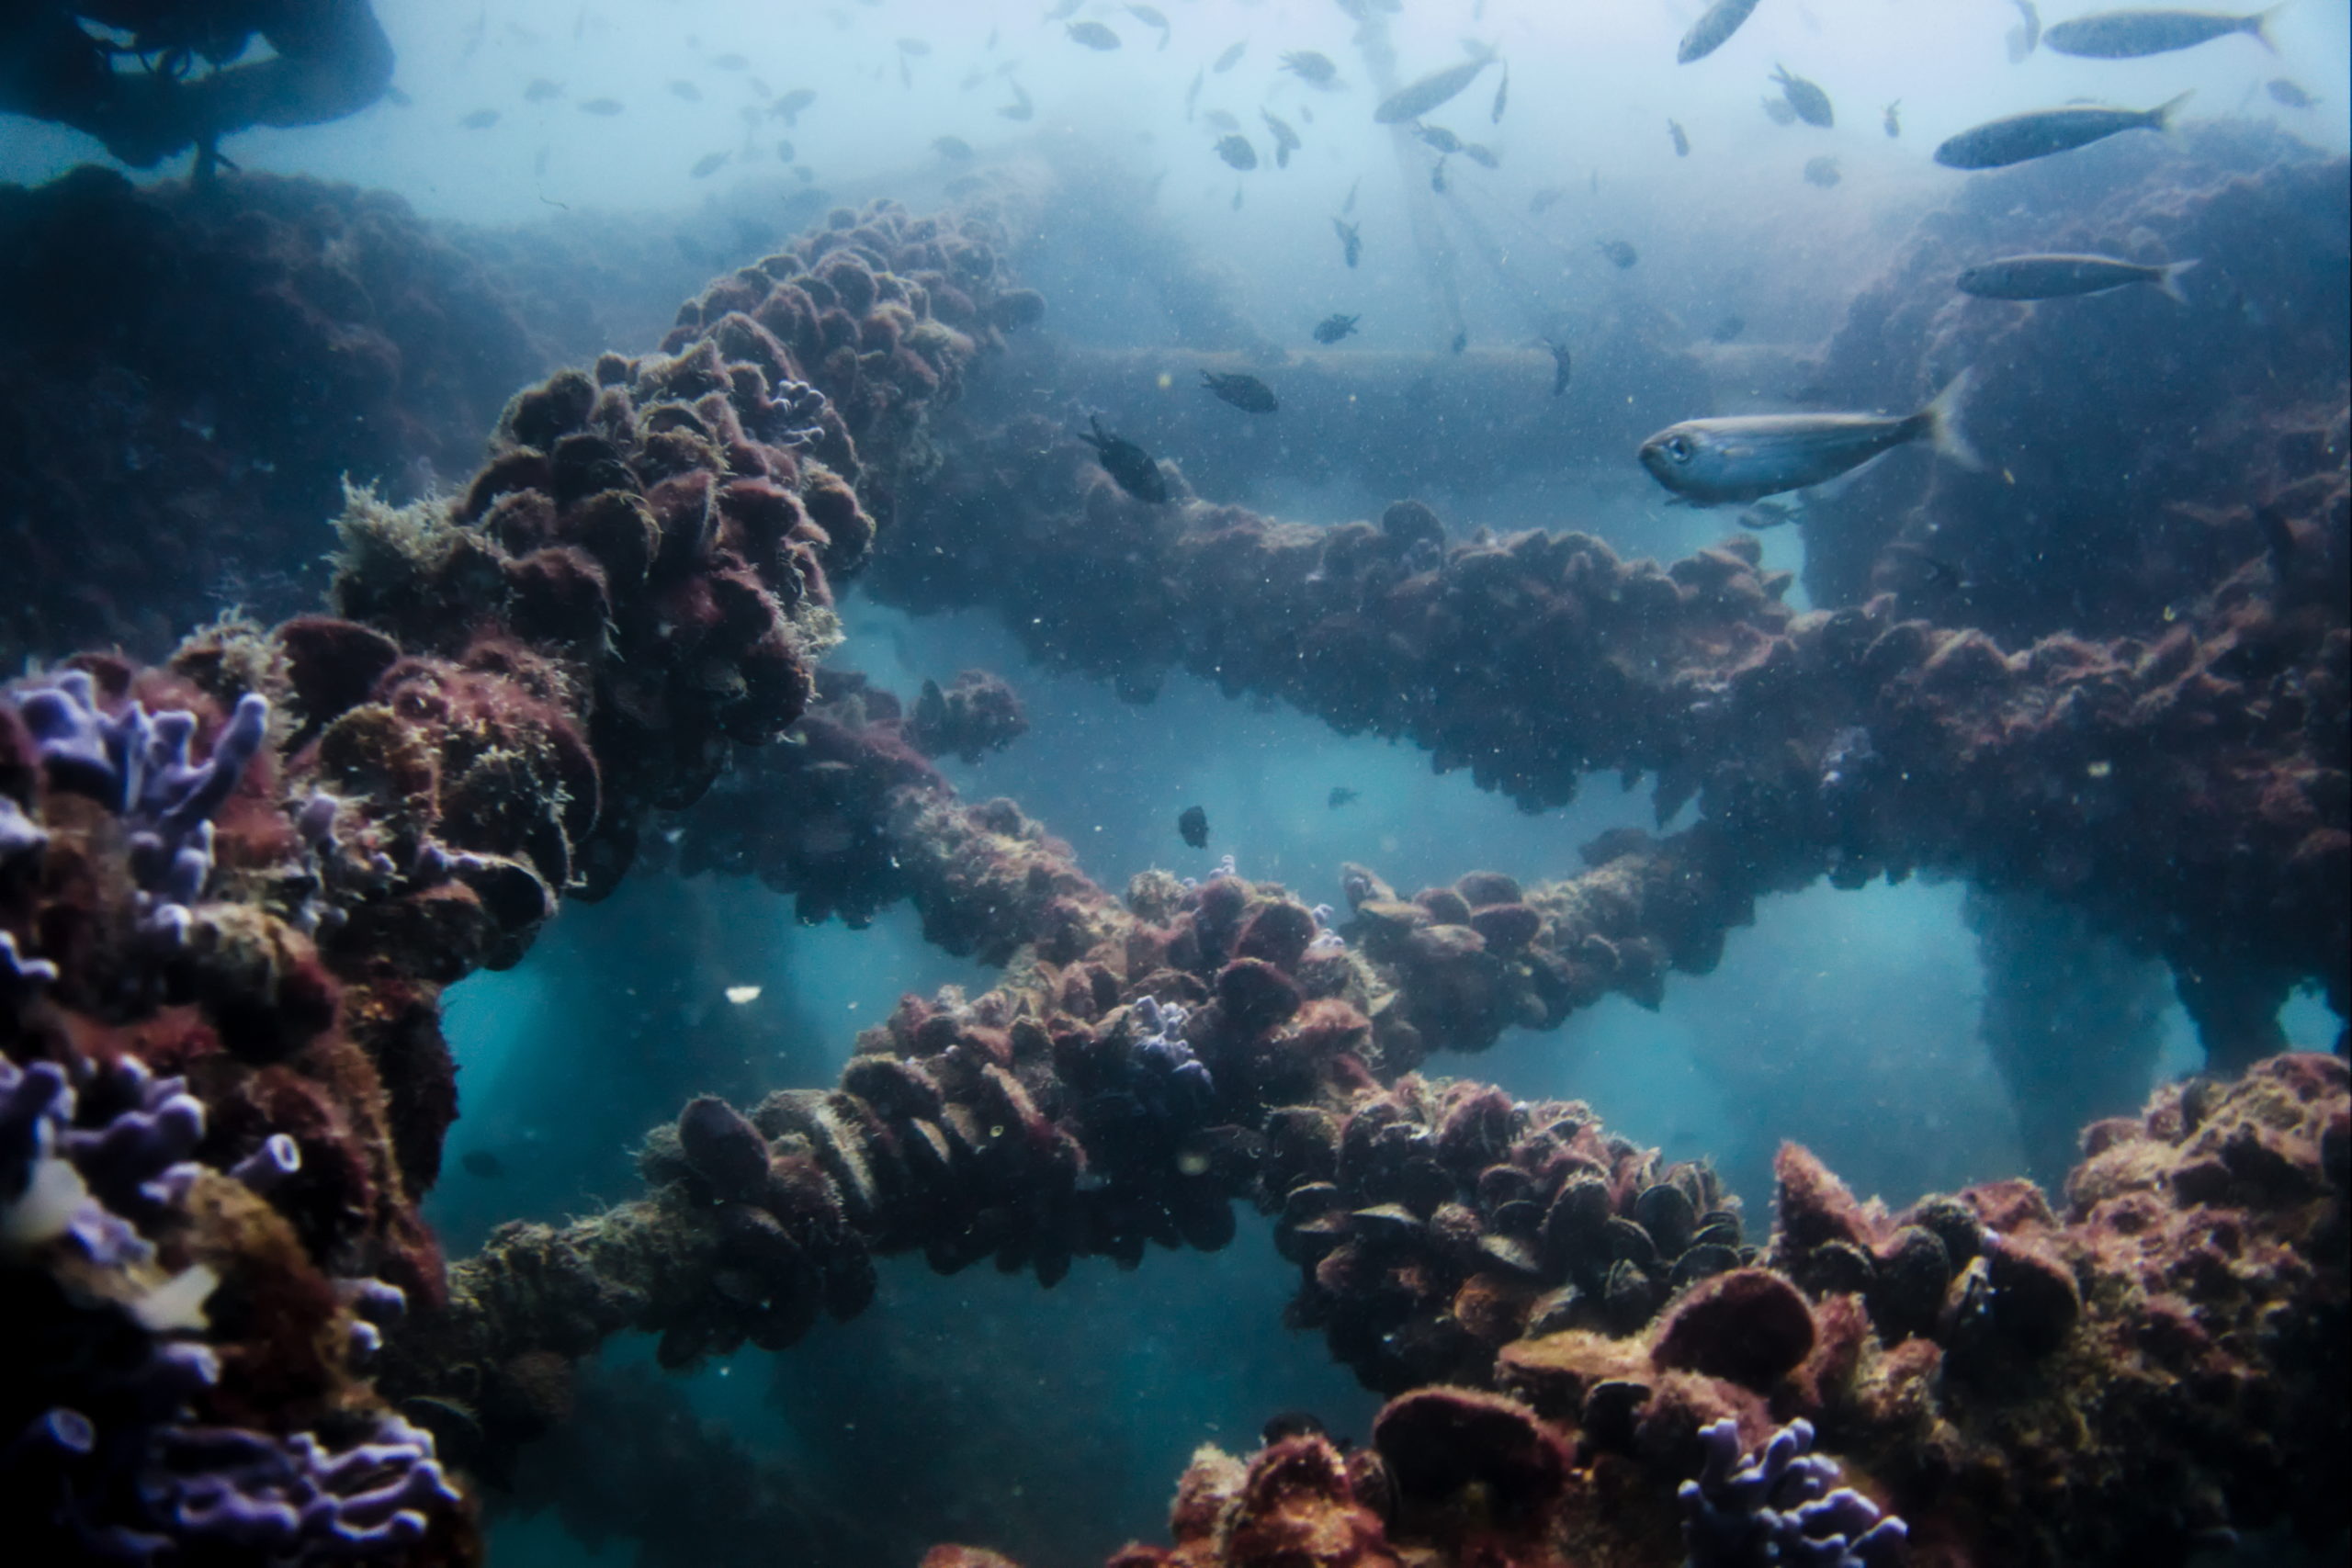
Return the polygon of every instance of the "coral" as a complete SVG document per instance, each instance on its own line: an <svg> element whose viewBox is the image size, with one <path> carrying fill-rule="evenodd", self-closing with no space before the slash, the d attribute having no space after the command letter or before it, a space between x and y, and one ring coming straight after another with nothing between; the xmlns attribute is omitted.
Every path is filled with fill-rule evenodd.
<svg viewBox="0 0 2352 1568"><path fill-rule="evenodd" d="M1850 1488L1830 1489L1840 1474L1836 1462L1810 1452L1815 1434L1811 1424L1800 1418L1777 1431L1758 1454L1742 1457L1736 1423L1727 1419L1713 1423L1700 1433L1707 1453L1701 1477L1683 1483L1679 1493L1690 1568L1742 1568L1783 1562L1821 1564L1823 1568L1894 1568L1903 1561L1908 1529L1901 1519L1882 1517L1880 1508Z"/></svg>

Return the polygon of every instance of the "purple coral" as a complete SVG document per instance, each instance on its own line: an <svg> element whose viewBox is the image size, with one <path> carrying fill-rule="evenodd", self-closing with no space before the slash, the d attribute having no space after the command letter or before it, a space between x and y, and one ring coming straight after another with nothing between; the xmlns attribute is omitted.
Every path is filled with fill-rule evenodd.
<svg viewBox="0 0 2352 1568"><path fill-rule="evenodd" d="M380 1416L371 1438L336 1454L306 1432L282 1438L237 1427L180 1427L164 1429L156 1446L156 1461L140 1485L151 1511L182 1543L232 1548L279 1564L303 1564L374 1556L421 1540L434 1513L456 1506L461 1501L435 1458L433 1438L393 1414ZM118 1526L112 1536L130 1536Z"/></svg>
<svg viewBox="0 0 2352 1568"><path fill-rule="evenodd" d="M78 1095L62 1067L40 1061L22 1069L0 1058L0 1230L14 1246L28 1247L69 1235L92 1261L108 1267L152 1258L153 1250L130 1220L171 1204L196 1168L187 1161L203 1134L204 1111L178 1078L156 1078L137 1060L125 1057L109 1068L88 1072ZM75 1128L77 1106L85 1119L102 1118L95 1127Z"/></svg>
<svg viewBox="0 0 2352 1568"><path fill-rule="evenodd" d="M1701 1430L1705 1457L1701 1475L1679 1488L1688 1568L1764 1568L1768 1565L1800 1564L1814 1568L1894 1568L1903 1561L1908 1529L1899 1517L1883 1517L1875 1504L1850 1488L1830 1489L1841 1472L1836 1461L1809 1452L1815 1433L1811 1424L1800 1417L1776 1432L1758 1455L1743 1457L1736 1422L1726 1417Z"/></svg>
<svg viewBox="0 0 2352 1568"><path fill-rule="evenodd" d="M1155 1113L1189 1121L1206 1111L1214 1101L1215 1087L1211 1076L1182 1035L1190 1010L1175 1003L1162 1003L1148 994L1134 1004L1130 1013L1132 1059L1140 1070L1140 1097Z"/></svg>

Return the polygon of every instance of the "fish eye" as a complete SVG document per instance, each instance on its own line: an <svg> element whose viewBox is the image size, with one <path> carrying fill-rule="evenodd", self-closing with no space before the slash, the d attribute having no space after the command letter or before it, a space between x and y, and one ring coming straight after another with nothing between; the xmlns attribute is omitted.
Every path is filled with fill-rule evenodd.
<svg viewBox="0 0 2352 1568"><path fill-rule="evenodd" d="M1669 457L1679 463L1688 463L1693 453L1693 445L1688 437L1679 434L1669 437L1664 444L1664 449Z"/></svg>

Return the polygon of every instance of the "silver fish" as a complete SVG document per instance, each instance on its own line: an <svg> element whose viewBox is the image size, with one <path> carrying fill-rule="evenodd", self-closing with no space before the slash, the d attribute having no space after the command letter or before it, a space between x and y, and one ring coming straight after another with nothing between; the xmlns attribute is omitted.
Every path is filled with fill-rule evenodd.
<svg viewBox="0 0 2352 1568"><path fill-rule="evenodd" d="M1808 124L1826 129L1834 127L1834 110L1830 100L1825 91L1813 82L1789 73L1783 66L1776 65L1773 80L1781 85L1786 100L1798 117Z"/></svg>
<svg viewBox="0 0 2352 1568"><path fill-rule="evenodd" d="M1490 124L1498 124L1506 112L1510 85L1509 70L1506 65L1490 109Z"/></svg>
<svg viewBox="0 0 2352 1568"><path fill-rule="evenodd" d="M1261 118L1274 139L1276 164L1278 168L1286 168L1290 154L1303 144L1295 130L1284 121L1268 111L1261 109Z"/></svg>
<svg viewBox="0 0 2352 1568"><path fill-rule="evenodd" d="M1398 124L1413 120L1443 105L1466 89L1486 67L1497 61L1492 49L1481 47L1467 61L1421 77L1388 96L1375 108L1374 121L1381 124Z"/></svg>
<svg viewBox="0 0 2352 1568"><path fill-rule="evenodd" d="M1463 144L1458 136L1448 129L1441 126L1425 125L1415 128L1415 135L1442 155L1461 152Z"/></svg>
<svg viewBox="0 0 2352 1568"><path fill-rule="evenodd" d="M1029 94L1016 81L1009 84L1015 96L1015 101L1012 106L1000 107L997 111L1001 117L1016 121L1026 121L1034 118L1034 105Z"/></svg>
<svg viewBox="0 0 2352 1568"><path fill-rule="evenodd" d="M1247 39L1235 42L1220 53L1210 68L1213 73L1223 73L1232 68L1242 57L1247 48Z"/></svg>
<svg viewBox="0 0 2352 1568"><path fill-rule="evenodd" d="M1285 53L1280 57L1281 68L1290 72L1310 85L1325 91L1332 90L1338 84L1336 66L1329 58L1318 51L1299 51Z"/></svg>
<svg viewBox="0 0 2352 1568"><path fill-rule="evenodd" d="M2134 9L2098 13L2068 20L2049 28L2042 39L2053 51L2081 57L2106 59L2138 58L2188 49L2234 33L2247 33L2275 54L2276 47L2267 32L2267 23L2279 7L2276 6L2250 15L2155 9Z"/></svg>
<svg viewBox="0 0 2352 1568"><path fill-rule="evenodd" d="M1824 188L1830 188L1841 182L1842 175L1839 161L1833 156L1822 155L1809 160L1803 168L1803 177L1806 183Z"/></svg>
<svg viewBox="0 0 2352 1568"><path fill-rule="evenodd" d="M1639 459L1658 484L1699 506L1745 502L1826 482L1894 447L1926 438L1940 455L1972 468L1982 465L1960 429L1959 412L1972 376L1963 370L1925 408L1908 416L1888 417L1853 413L1816 413L1741 416L1686 421L1657 433L1640 446Z"/></svg>
<svg viewBox="0 0 2352 1568"><path fill-rule="evenodd" d="M1184 102L1186 118L1188 122L1193 118L1196 103L1205 81L1206 70L1203 67L1196 73L1186 92Z"/></svg>
<svg viewBox="0 0 2352 1568"><path fill-rule="evenodd" d="M1981 298L2008 300L2034 300L2092 294L2141 283L2153 284L2176 301L2188 303L2177 280L2179 275L2199 264L2194 259L2151 265L2091 254L2036 254L2005 257L1965 269L1957 277L1957 287L1965 293Z"/></svg>
<svg viewBox="0 0 2352 1568"><path fill-rule="evenodd" d="M1684 129L1676 120L1671 119L1668 121L1671 141L1678 157L1688 157L1690 151L1690 143Z"/></svg>
<svg viewBox="0 0 2352 1568"><path fill-rule="evenodd" d="M1935 150L1934 160L1949 167L1975 170L2001 167L2075 149L2133 129L2167 130L2172 114L2194 93L2191 89L2145 112L2096 105L2026 112L1992 120L1950 138Z"/></svg>
<svg viewBox="0 0 2352 1568"><path fill-rule="evenodd" d="M1678 63L1690 63L1707 56L1727 41L1755 9L1759 0L1716 0L1681 39L1678 52Z"/></svg>
<svg viewBox="0 0 2352 1568"><path fill-rule="evenodd" d="M1333 218L1334 227L1342 243L1345 265L1351 270L1358 265L1361 255L1361 241L1359 226L1349 223L1339 218Z"/></svg>
<svg viewBox="0 0 2352 1568"><path fill-rule="evenodd" d="M1898 139L1902 133L1899 114L1900 99L1888 103L1883 112L1883 132L1888 139Z"/></svg>
<svg viewBox="0 0 2352 1568"><path fill-rule="evenodd" d="M1223 161L1237 170L1247 172L1258 167L1259 160L1252 145L1246 138L1236 132L1221 137L1214 148Z"/></svg>
<svg viewBox="0 0 2352 1568"><path fill-rule="evenodd" d="M1072 41L1097 51L1108 51L1119 49L1122 41L1114 31L1102 23L1091 20L1066 24L1066 32Z"/></svg>
<svg viewBox="0 0 2352 1568"><path fill-rule="evenodd" d="M1483 168L1489 170L1499 169L1499 157L1493 150L1480 143L1464 143L1461 150L1462 154Z"/></svg>
<svg viewBox="0 0 2352 1568"><path fill-rule="evenodd" d="M2041 35L2041 18L2032 0L2011 0L2021 15L2020 23L2008 33L2007 39L2008 60L2012 64L2020 63L2032 53L2039 44Z"/></svg>

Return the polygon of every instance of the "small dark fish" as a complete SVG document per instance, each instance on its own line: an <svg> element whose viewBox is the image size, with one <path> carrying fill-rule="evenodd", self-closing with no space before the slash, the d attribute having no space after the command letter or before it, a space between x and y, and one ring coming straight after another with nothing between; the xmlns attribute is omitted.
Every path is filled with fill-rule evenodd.
<svg viewBox="0 0 2352 1568"><path fill-rule="evenodd" d="M1034 105L1029 94L1017 82L1009 84L1015 96L1015 102L1012 105L999 107L996 112L1001 117L1012 121L1028 121L1034 118Z"/></svg>
<svg viewBox="0 0 2352 1568"><path fill-rule="evenodd" d="M2271 80L2266 85L2266 91L2271 99L2284 107L2300 109L2306 109L2317 107L2318 100L2291 80L2283 77Z"/></svg>
<svg viewBox="0 0 2352 1568"><path fill-rule="evenodd" d="M697 179L705 178L715 173L729 160L729 153L723 152L715 152L705 155L696 161L690 170L690 177Z"/></svg>
<svg viewBox="0 0 2352 1568"><path fill-rule="evenodd" d="M1544 339L1544 345L1552 355L1555 364L1552 395L1555 397L1563 395L1569 388L1572 370L1570 351L1567 345L1555 340Z"/></svg>
<svg viewBox="0 0 2352 1568"><path fill-rule="evenodd" d="M1786 100L1798 118L1814 126L1826 129L1834 127L1834 108L1828 96L1823 89L1807 79L1792 75L1777 63L1773 80L1781 85Z"/></svg>
<svg viewBox="0 0 2352 1568"><path fill-rule="evenodd" d="M1884 109L1883 126L1885 136L1890 139L1898 139L1901 134L1899 113L1900 99L1888 103Z"/></svg>
<svg viewBox="0 0 2352 1568"><path fill-rule="evenodd" d="M1328 796L1327 805L1329 808L1335 809L1350 805L1360 798L1360 791L1345 786L1334 786Z"/></svg>
<svg viewBox="0 0 2352 1568"><path fill-rule="evenodd" d="M2011 0L2020 14L2021 21L2007 34L2007 58L2012 64L2020 63L2030 55L2039 45L2041 36L2041 18L2032 0Z"/></svg>
<svg viewBox="0 0 2352 1568"><path fill-rule="evenodd" d="M1690 143L1684 129L1676 120L1671 119L1668 121L1671 141L1678 157L1687 157L1690 152Z"/></svg>
<svg viewBox="0 0 2352 1568"><path fill-rule="evenodd" d="M897 73L904 89L912 90L912 73L908 58L902 55L897 59Z"/></svg>
<svg viewBox="0 0 2352 1568"><path fill-rule="evenodd" d="M1639 460L1659 485L1699 505L1744 502L1826 482L1894 447L1926 437L1940 454L1967 467L1979 465L1960 430L1959 409L1972 377L1964 369L1925 408L1908 416L1888 417L1853 413L1815 413L1743 416L1688 421L1657 433L1640 446Z"/></svg>
<svg viewBox="0 0 2352 1568"><path fill-rule="evenodd" d="M1230 70L1243 56L1247 48L1247 39L1234 43L1219 54L1210 68L1212 73L1223 73Z"/></svg>
<svg viewBox="0 0 2352 1568"><path fill-rule="evenodd" d="M1803 178L1807 183L1822 188L1830 188L1840 183L1842 175L1839 161L1833 156L1822 155L1808 160L1803 169Z"/></svg>
<svg viewBox="0 0 2352 1568"><path fill-rule="evenodd" d="M467 114L458 122L461 127L469 130L483 130L494 125L501 118L500 111L484 107Z"/></svg>
<svg viewBox="0 0 2352 1568"><path fill-rule="evenodd" d="M1499 156L1490 149L1480 143L1464 143L1461 150L1462 154L1481 167L1492 171L1499 168Z"/></svg>
<svg viewBox="0 0 2352 1568"><path fill-rule="evenodd" d="M1352 214L1361 185L1361 175L1351 183L1350 191L1342 205L1340 214L1343 217Z"/></svg>
<svg viewBox="0 0 2352 1568"><path fill-rule="evenodd" d="M1719 344L1727 344L1736 340L1744 332L1747 324L1743 317L1731 313L1720 319L1710 331L1710 340Z"/></svg>
<svg viewBox="0 0 2352 1568"><path fill-rule="evenodd" d="M1245 412L1254 413L1271 413L1278 411L1279 403L1274 392L1257 378L1245 374L1223 374L1203 370L1204 386L1219 399Z"/></svg>
<svg viewBox="0 0 2352 1568"><path fill-rule="evenodd" d="M1444 157L1441 156L1433 165L1430 177L1430 187L1434 193L1442 195L1446 193L1448 186L1445 171L1446 166Z"/></svg>
<svg viewBox="0 0 2352 1568"><path fill-rule="evenodd" d="M1450 154L1462 151L1463 143L1456 134L1442 126L1417 126L1414 132L1420 140L1442 154Z"/></svg>
<svg viewBox="0 0 2352 1568"><path fill-rule="evenodd" d="M1762 101L1764 109L1768 116L1775 124L1785 126L1795 124L1797 118L1797 111L1784 97L1766 96Z"/></svg>
<svg viewBox="0 0 2352 1568"><path fill-rule="evenodd" d="M564 96L561 85L548 79L542 77L534 79L526 87L523 95L527 102L537 103L548 101Z"/></svg>
<svg viewBox="0 0 2352 1568"><path fill-rule="evenodd" d="M1450 343L1450 353L1458 356L1465 352L1470 341L1470 334L1465 327L1457 330Z"/></svg>
<svg viewBox="0 0 2352 1568"><path fill-rule="evenodd" d="M1345 264L1351 270L1357 266L1361 258L1362 247L1359 226L1336 218L1332 221L1342 244Z"/></svg>
<svg viewBox="0 0 2352 1568"><path fill-rule="evenodd" d="M814 89L796 88L786 92L777 98L771 112L784 119L787 127L797 127L797 115L812 105L819 96Z"/></svg>
<svg viewBox="0 0 2352 1568"><path fill-rule="evenodd" d="M582 102L578 107L582 112L601 117L611 117L617 116L624 112L625 107L620 101L610 97L600 97Z"/></svg>
<svg viewBox="0 0 2352 1568"><path fill-rule="evenodd" d="M1124 491L1150 504L1163 504L1170 499L1166 481L1156 461L1137 445L1103 431L1097 417L1090 416L1092 434L1080 433L1080 438L1095 448L1100 464Z"/></svg>
<svg viewBox="0 0 2352 1568"><path fill-rule="evenodd" d="M1184 843L1193 849L1204 849L1208 841L1209 827L1205 810L1197 804L1184 809L1178 817L1178 829Z"/></svg>
<svg viewBox="0 0 2352 1568"><path fill-rule="evenodd" d="M1212 128L1223 131L1238 131L1239 120L1227 110L1212 109L1202 115L1201 118Z"/></svg>
<svg viewBox="0 0 2352 1568"><path fill-rule="evenodd" d="M1960 274L1956 285L1962 291L1979 298L2027 301L2093 294L2137 284L2151 284L2182 305L2189 302L2177 282L2178 275L2199 265L2194 259L2158 265L2147 265L2098 255L2053 254L2016 255L1969 267Z"/></svg>
<svg viewBox="0 0 2352 1568"><path fill-rule="evenodd" d="M2266 28L2279 6L2249 15L2157 9L2131 9L2094 14L2056 24L2043 35L2043 42L2054 51L2074 56L2104 59L2139 58L2192 48L2237 32L2249 35L2273 53L2278 51Z"/></svg>
<svg viewBox="0 0 2352 1568"><path fill-rule="evenodd" d="M1072 40L1089 49L1100 51L1114 51L1122 47L1122 40L1108 26L1096 21L1087 20L1066 25L1066 32Z"/></svg>
<svg viewBox="0 0 2352 1568"><path fill-rule="evenodd" d="M1204 67L1199 69L1188 88L1184 98L1185 117L1188 122L1193 119L1198 97L1205 82L1206 71Z"/></svg>
<svg viewBox="0 0 2352 1568"><path fill-rule="evenodd" d="M1125 7L1129 14L1148 27L1158 30L1162 35L1157 50L1164 51L1168 48L1172 33L1170 23L1165 15L1151 6L1133 3Z"/></svg>
<svg viewBox="0 0 2352 1568"><path fill-rule="evenodd" d="M1322 90L1331 90L1338 83L1337 68L1333 62L1320 52L1310 51L1297 51L1281 55L1280 67L1290 72L1310 85Z"/></svg>
<svg viewBox="0 0 2352 1568"><path fill-rule="evenodd" d="M499 1179L506 1176L506 1169L502 1160L492 1152L482 1149L469 1150L461 1158L461 1167L468 1175L483 1179Z"/></svg>
<svg viewBox="0 0 2352 1568"><path fill-rule="evenodd" d="M975 157L974 149L963 139L951 135L944 135L934 139L932 144L934 151L944 159L952 163L968 163Z"/></svg>
<svg viewBox="0 0 2352 1568"><path fill-rule="evenodd" d="M1285 122L1270 112L1261 109L1261 118L1274 139L1276 168L1286 168L1290 154L1303 144L1295 130Z"/></svg>
<svg viewBox="0 0 2352 1568"><path fill-rule="evenodd" d="M1768 498L1760 500L1736 515L1735 520L1739 526L1753 531L1763 531L1796 521L1803 509L1794 502Z"/></svg>
<svg viewBox="0 0 2352 1568"><path fill-rule="evenodd" d="M788 164L795 161L797 154L794 143L788 140L780 140L776 144L776 152L780 162Z"/></svg>
<svg viewBox="0 0 2352 1568"><path fill-rule="evenodd" d="M1539 215L1546 211L1565 196L1565 191L1558 187L1546 186L1535 191L1530 198L1529 210L1531 214Z"/></svg>
<svg viewBox="0 0 2352 1568"><path fill-rule="evenodd" d="M1335 344L1356 333L1360 316L1334 313L1317 323L1311 333L1316 343L1327 345Z"/></svg>
<svg viewBox="0 0 2352 1568"><path fill-rule="evenodd" d="M1509 71L1506 64L1490 108L1490 124L1499 124L1506 111L1510 84Z"/></svg>
<svg viewBox="0 0 2352 1568"><path fill-rule="evenodd" d="M1639 260L1638 252L1631 243L1623 240L1610 240L1596 243L1596 246L1611 263L1621 270L1631 269Z"/></svg>
<svg viewBox="0 0 2352 1568"><path fill-rule="evenodd" d="M1253 146L1246 138L1237 133L1230 133L1221 138L1216 144L1215 150L1222 160L1234 169L1246 172L1257 168L1259 161Z"/></svg>
<svg viewBox="0 0 2352 1568"><path fill-rule="evenodd" d="M897 39L897 48L901 54L913 58L923 58L931 54L932 47L927 41L919 38L907 37Z"/></svg>
<svg viewBox="0 0 2352 1568"><path fill-rule="evenodd" d="M727 52L714 57L709 62L714 68L724 71L734 71L746 69L750 62L746 56L738 52Z"/></svg>
<svg viewBox="0 0 2352 1568"><path fill-rule="evenodd" d="M1481 72L1497 60L1491 49L1480 48L1465 62L1425 75L1386 97L1374 110L1375 123L1396 124L1412 121L1441 107L1466 89Z"/></svg>
<svg viewBox="0 0 2352 1568"><path fill-rule="evenodd" d="M672 94L684 101L697 102L703 98L703 93L699 86L692 81L678 79L668 82L667 88Z"/></svg>
<svg viewBox="0 0 2352 1568"><path fill-rule="evenodd" d="M1678 63L1690 63L1705 57L1722 46L1744 23L1756 7L1758 0L1716 0L1681 39L1678 51Z"/></svg>
<svg viewBox="0 0 2352 1568"><path fill-rule="evenodd" d="M1970 170L1998 168L2068 151L2135 129L2167 130L2172 115L2192 94L2185 92L2147 112L2096 105L2032 111L2001 118L1957 134L1939 144L1933 155L1936 162L1950 167Z"/></svg>

